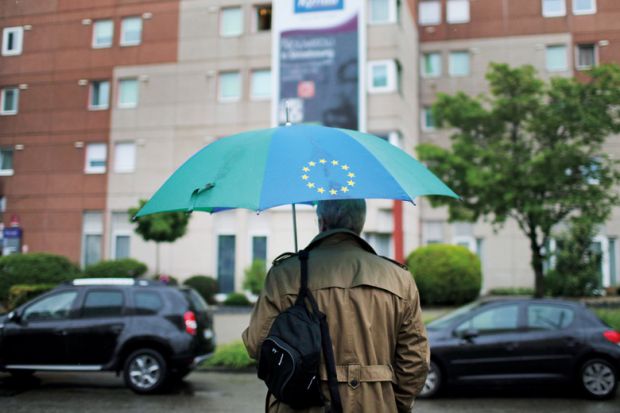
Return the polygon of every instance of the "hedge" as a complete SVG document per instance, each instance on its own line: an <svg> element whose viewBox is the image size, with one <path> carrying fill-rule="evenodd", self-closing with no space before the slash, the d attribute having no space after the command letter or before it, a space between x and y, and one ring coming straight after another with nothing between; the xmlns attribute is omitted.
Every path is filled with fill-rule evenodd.
<svg viewBox="0 0 620 413"><path fill-rule="evenodd" d="M185 280L183 284L187 286L195 289L205 300L208 304L213 305L217 303L214 297L219 291L218 282L213 278L208 276L200 275L195 275Z"/></svg>
<svg viewBox="0 0 620 413"><path fill-rule="evenodd" d="M244 294L235 292L229 294L223 304L227 306L249 306L253 305L251 303Z"/></svg>
<svg viewBox="0 0 620 413"><path fill-rule="evenodd" d="M478 297L482 283L482 278L480 262L477 256L464 247L460 246L443 244L434 244L419 248L410 254L407 260L408 266L413 275L418 287L422 304L433 305L457 305L469 302Z"/></svg>
<svg viewBox="0 0 620 413"><path fill-rule="evenodd" d="M255 365L256 361L250 358L244 345L241 341L234 341L234 342L217 347L213 356L206 361L205 366L210 367L221 367L234 368L236 369L249 367Z"/></svg>
<svg viewBox="0 0 620 413"><path fill-rule="evenodd" d="M123 278L127 277L132 278L136 278L141 276L146 273L147 267L145 264L134 259L126 258L125 259L102 261L84 268L84 276L101 278L114 277L119 277Z"/></svg>
<svg viewBox="0 0 620 413"><path fill-rule="evenodd" d="M54 284L15 284L9 289L8 304L8 309L14 309L38 296L51 290L57 286Z"/></svg>

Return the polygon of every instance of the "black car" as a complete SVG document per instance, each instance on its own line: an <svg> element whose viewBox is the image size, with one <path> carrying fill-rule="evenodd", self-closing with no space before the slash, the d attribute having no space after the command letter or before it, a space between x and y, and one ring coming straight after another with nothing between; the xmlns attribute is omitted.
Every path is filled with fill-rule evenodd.
<svg viewBox="0 0 620 413"><path fill-rule="evenodd" d="M421 397L433 397L448 385L529 382L557 382L576 383L590 397L599 399L610 398L615 395L620 367L620 334L609 327L582 304L560 300L511 299L472 303L428 324L427 328L431 347L431 367Z"/></svg>
<svg viewBox="0 0 620 413"><path fill-rule="evenodd" d="M151 393L159 391L172 380L184 377L199 363L213 352L215 345L211 312L202 297L193 289L173 287L157 282L128 279L78 279L62 285L22 306L0 319L0 370L23 376L38 371L109 371L122 372L126 385L137 393Z"/></svg>

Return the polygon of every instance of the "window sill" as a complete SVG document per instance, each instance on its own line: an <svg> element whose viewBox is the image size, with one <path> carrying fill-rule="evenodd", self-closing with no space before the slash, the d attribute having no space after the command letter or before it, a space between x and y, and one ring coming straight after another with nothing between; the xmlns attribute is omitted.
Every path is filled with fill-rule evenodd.
<svg viewBox="0 0 620 413"><path fill-rule="evenodd" d="M396 20L389 20L387 21L380 21L378 22L368 21L368 25L371 26L385 26L398 24Z"/></svg>
<svg viewBox="0 0 620 413"><path fill-rule="evenodd" d="M104 49L111 48L112 46L112 44L106 45L97 45L93 44L92 47L92 49Z"/></svg>
<svg viewBox="0 0 620 413"><path fill-rule="evenodd" d="M97 107L89 106L88 109L90 111L101 111L108 110L109 108L109 106L104 106L106 107L100 106L102 107Z"/></svg>
<svg viewBox="0 0 620 413"><path fill-rule="evenodd" d="M543 14L543 17L546 18L553 18L562 17L566 17L566 13L562 13L564 14Z"/></svg>
<svg viewBox="0 0 620 413"><path fill-rule="evenodd" d="M10 57L11 56L17 56L22 54L22 52L21 51L17 52L3 51L2 54L2 56Z"/></svg>
<svg viewBox="0 0 620 413"><path fill-rule="evenodd" d="M249 99L253 102L263 102L271 100L271 96L254 96Z"/></svg>
<svg viewBox="0 0 620 413"><path fill-rule="evenodd" d="M106 172L106 170L84 170L84 173L88 175L98 175L105 174Z"/></svg>
<svg viewBox="0 0 620 413"><path fill-rule="evenodd" d="M137 103L133 104L120 104L116 107L119 109L134 109L138 107Z"/></svg>
<svg viewBox="0 0 620 413"><path fill-rule="evenodd" d="M12 169L6 169L4 170L0 170L0 176L13 176L14 174L14 170Z"/></svg>
<svg viewBox="0 0 620 413"><path fill-rule="evenodd" d="M368 91L369 94L391 94L399 92L395 89L389 88L391 89L377 89L369 88Z"/></svg>
<svg viewBox="0 0 620 413"><path fill-rule="evenodd" d="M471 22L472 21L469 20L465 21L452 21L454 22L447 21L447 24L453 25L460 24L467 24Z"/></svg>
<svg viewBox="0 0 620 413"><path fill-rule="evenodd" d="M117 174L130 174L135 172L135 169L130 169L132 170L126 169L128 170L115 170L114 173Z"/></svg>
<svg viewBox="0 0 620 413"><path fill-rule="evenodd" d="M226 35L228 34L221 34L220 32L220 37L223 38L229 39L240 38L243 34L244 33L234 34Z"/></svg>
<svg viewBox="0 0 620 413"><path fill-rule="evenodd" d="M132 47L141 45L141 42L138 42L134 43L119 43L120 47Z"/></svg>
<svg viewBox="0 0 620 413"><path fill-rule="evenodd" d="M597 10L578 11L573 10L573 15L577 16L586 15L591 15L596 14Z"/></svg>
<svg viewBox="0 0 620 413"><path fill-rule="evenodd" d="M18 114L18 112L16 111L12 111L10 112L0 112L0 116L13 116Z"/></svg>
<svg viewBox="0 0 620 413"><path fill-rule="evenodd" d="M219 103L234 103L242 101L240 97L234 98L226 98L220 97L218 100Z"/></svg>
<svg viewBox="0 0 620 413"><path fill-rule="evenodd" d="M594 66L577 66L574 68L578 71L585 71L592 70Z"/></svg>

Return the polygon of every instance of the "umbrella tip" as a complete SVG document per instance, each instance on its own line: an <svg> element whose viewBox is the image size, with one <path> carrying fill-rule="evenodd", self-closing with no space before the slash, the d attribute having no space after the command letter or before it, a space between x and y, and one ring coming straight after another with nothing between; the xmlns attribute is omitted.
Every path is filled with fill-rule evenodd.
<svg viewBox="0 0 620 413"><path fill-rule="evenodd" d="M133 215L131 219L132 222L136 222L138 218L136 215Z"/></svg>

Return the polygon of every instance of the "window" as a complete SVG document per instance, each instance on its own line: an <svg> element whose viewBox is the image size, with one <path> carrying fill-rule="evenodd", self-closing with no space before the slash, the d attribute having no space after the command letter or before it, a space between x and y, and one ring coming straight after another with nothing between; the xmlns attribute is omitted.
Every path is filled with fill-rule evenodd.
<svg viewBox="0 0 620 413"><path fill-rule="evenodd" d="M596 65L596 48L594 44L583 44L577 46L576 66L577 70L586 70L590 69Z"/></svg>
<svg viewBox="0 0 620 413"><path fill-rule="evenodd" d="M106 110L109 106L109 99L110 85L109 81L91 81L90 95L89 108L91 110Z"/></svg>
<svg viewBox="0 0 620 413"><path fill-rule="evenodd" d="M111 254L113 259L130 258L130 243L132 230L132 226L130 222L128 213L123 211L112 212L111 217Z"/></svg>
<svg viewBox="0 0 620 413"><path fill-rule="evenodd" d="M596 13L597 9L596 4L596 0L572 0L573 14L576 15L592 14Z"/></svg>
<svg viewBox="0 0 620 413"><path fill-rule="evenodd" d="M438 52L431 52L427 53L423 53L421 61L421 69L422 77L428 78L432 78L441 76L442 69L441 64L441 54Z"/></svg>
<svg viewBox="0 0 620 413"><path fill-rule="evenodd" d="M569 327L572 323L575 316L574 311L568 308L564 307L549 305L538 304L528 305L527 321L528 328L538 330L559 330Z"/></svg>
<svg viewBox="0 0 620 413"><path fill-rule="evenodd" d="M85 173L92 174L98 174L106 172L107 155L107 147L105 143L92 143L86 145L86 154Z"/></svg>
<svg viewBox="0 0 620 413"><path fill-rule="evenodd" d="M419 25L436 25L441 23L441 5L440 1L421 1L418 8L419 14Z"/></svg>
<svg viewBox="0 0 620 413"><path fill-rule="evenodd" d="M142 19L139 17L127 17L122 20L121 27L121 33L120 46L133 46L141 44L142 24Z"/></svg>
<svg viewBox="0 0 620 413"><path fill-rule="evenodd" d="M83 213L83 240L81 261L83 266L87 266L101 261L102 247L103 221L103 213L96 211L89 211Z"/></svg>
<svg viewBox="0 0 620 413"><path fill-rule="evenodd" d="M19 95L19 89L12 87L2 89L0 99L0 115L14 115L18 113Z"/></svg>
<svg viewBox="0 0 620 413"><path fill-rule="evenodd" d="M232 8L222 8L220 16L220 35L224 37L229 37L238 36L243 33L243 15L242 11L240 7L234 7Z"/></svg>
<svg viewBox="0 0 620 413"><path fill-rule="evenodd" d="M542 13L544 17L557 17L566 15L566 7L565 0L542 0Z"/></svg>
<svg viewBox="0 0 620 413"><path fill-rule="evenodd" d="M2 56L8 56L19 55L22 53L23 43L23 27L8 27L3 29L2 44Z"/></svg>
<svg viewBox="0 0 620 413"><path fill-rule="evenodd" d="M76 291L66 291L46 297L26 308L22 317L24 321L37 321L60 320L69 318L71 309L78 295Z"/></svg>
<svg viewBox="0 0 620 413"><path fill-rule="evenodd" d="M119 142L115 144L114 151L114 172L119 173L127 173L135 171L135 161L136 147L134 142Z"/></svg>
<svg viewBox="0 0 620 413"><path fill-rule="evenodd" d="M484 311L476 315L467 321L459 325L455 330L457 334L471 329L476 330L481 334L490 333L497 333L516 330L518 325L518 305L505 305Z"/></svg>
<svg viewBox="0 0 620 413"><path fill-rule="evenodd" d="M396 91L398 88L398 80L397 65L394 60L384 60L382 61L373 61L368 63L369 67L368 74L368 91L371 93L387 93Z"/></svg>
<svg viewBox="0 0 620 413"><path fill-rule="evenodd" d="M234 235L218 235L218 251L217 272L219 291L222 293L229 293L235 291L235 259L236 241Z"/></svg>
<svg viewBox="0 0 620 413"><path fill-rule="evenodd" d="M272 9L272 5L260 5L255 7L255 22L256 31L258 32L271 31Z"/></svg>
<svg viewBox="0 0 620 413"><path fill-rule="evenodd" d="M118 84L119 86L118 90L119 94L118 99L118 108L134 108L138 105L139 89L139 84L137 79L121 79Z"/></svg>
<svg viewBox="0 0 620 413"><path fill-rule="evenodd" d="M563 45L553 45L546 47L546 66L547 70L551 72L564 71L568 70L567 55L567 47Z"/></svg>
<svg viewBox="0 0 620 413"><path fill-rule="evenodd" d="M106 48L112 46L113 40L114 24L112 20L100 20L94 22L93 29L93 33L92 48Z"/></svg>
<svg viewBox="0 0 620 413"><path fill-rule="evenodd" d="M267 259L267 236L252 236L252 261L260 260L266 263Z"/></svg>
<svg viewBox="0 0 620 413"><path fill-rule="evenodd" d="M465 51L456 51L454 52L450 52L449 57L449 73L451 77L455 77L468 76L470 73L470 57L469 52Z"/></svg>
<svg viewBox="0 0 620 413"><path fill-rule="evenodd" d="M424 221L422 227L423 241L425 246L426 245L444 242L443 227L443 221Z"/></svg>
<svg viewBox="0 0 620 413"><path fill-rule="evenodd" d="M455 23L465 23L470 21L470 9L469 0L448 0L447 5L447 22L452 24Z"/></svg>
<svg viewBox="0 0 620 413"><path fill-rule="evenodd" d="M241 97L241 79L240 72L236 71L231 72L224 72L220 73L219 86L219 97L220 101L238 101Z"/></svg>
<svg viewBox="0 0 620 413"><path fill-rule="evenodd" d="M267 69L265 70L256 70L252 71L251 80L251 99L258 100L269 99L271 95L271 71Z"/></svg>
<svg viewBox="0 0 620 413"><path fill-rule="evenodd" d="M86 295L81 313L82 317L97 317L120 316L122 313L124 300L122 291L116 291L110 290L108 291L89 291Z"/></svg>
<svg viewBox="0 0 620 413"><path fill-rule="evenodd" d="M152 292L133 292L134 308L135 314L142 315L150 315L157 314L163 307L163 302L161 298L158 293Z"/></svg>
<svg viewBox="0 0 620 413"><path fill-rule="evenodd" d="M436 126L433 114L432 109L431 107L424 107L421 111L421 125L422 131L434 131L436 128Z"/></svg>
<svg viewBox="0 0 620 413"><path fill-rule="evenodd" d="M367 232L364 237L377 253L378 255L388 257L392 256L392 233Z"/></svg>
<svg viewBox="0 0 620 413"><path fill-rule="evenodd" d="M0 149L0 176L13 175L13 147L4 147Z"/></svg>
<svg viewBox="0 0 620 413"><path fill-rule="evenodd" d="M369 23L374 24L379 24L392 23L396 22L397 18L397 0L369 0Z"/></svg>

